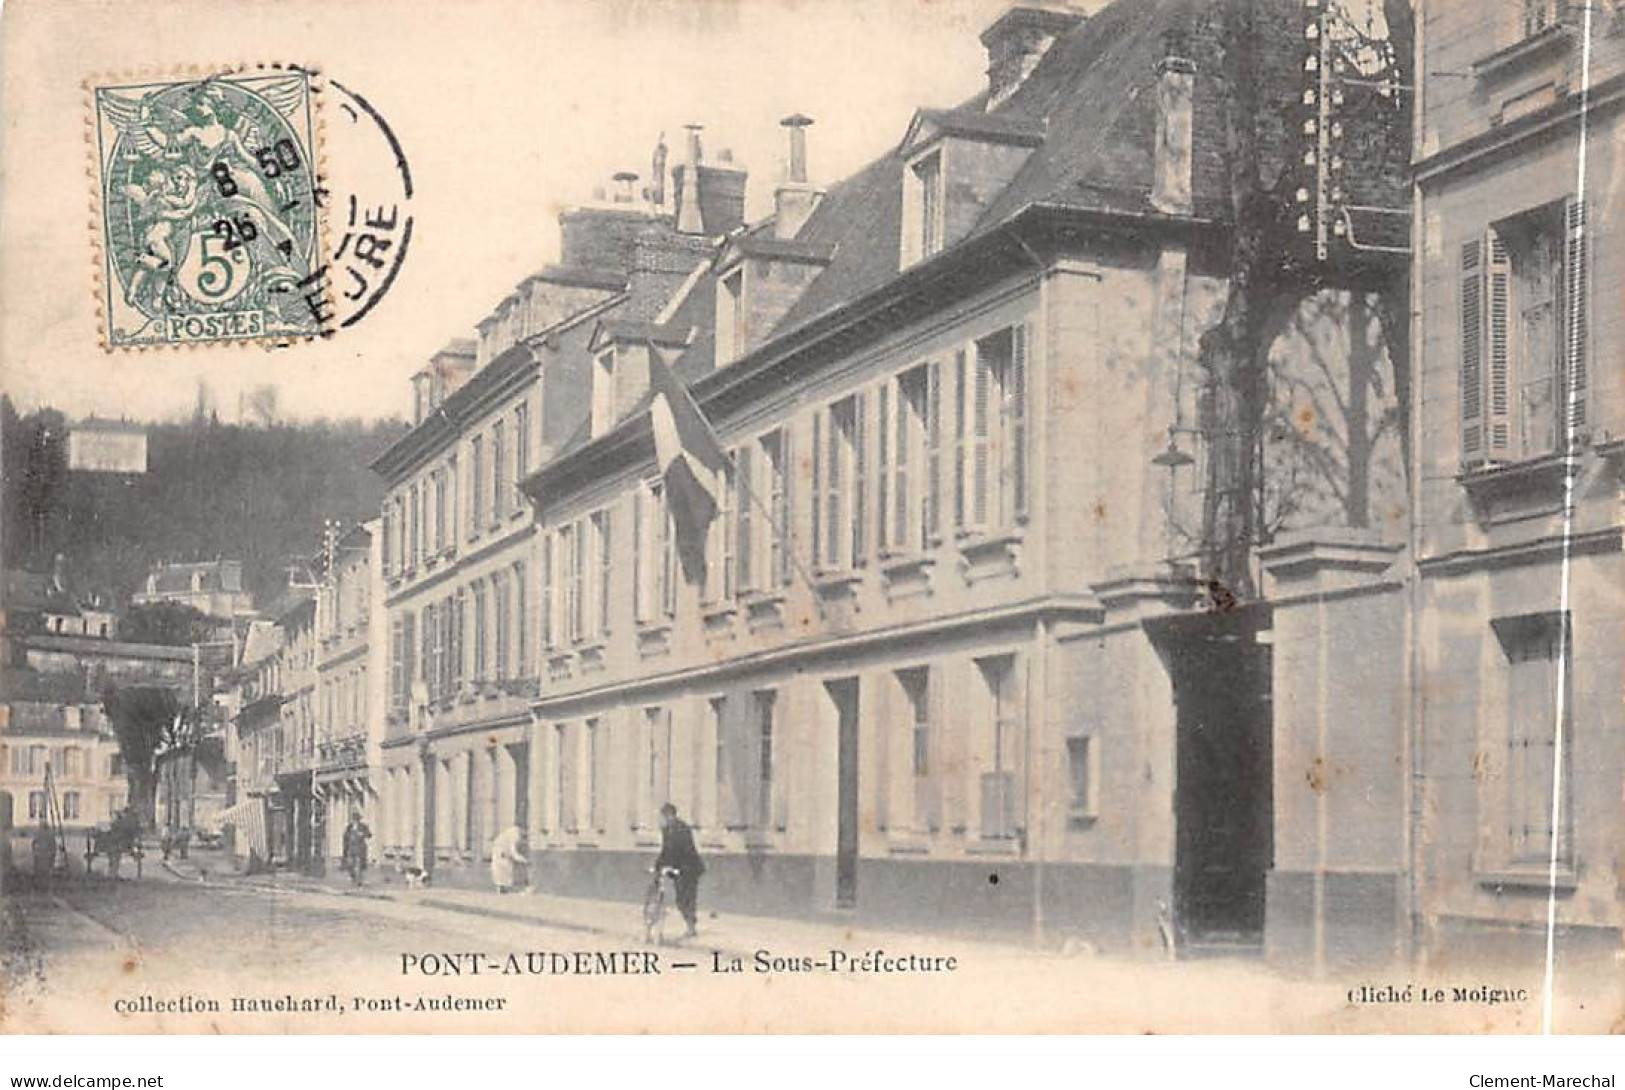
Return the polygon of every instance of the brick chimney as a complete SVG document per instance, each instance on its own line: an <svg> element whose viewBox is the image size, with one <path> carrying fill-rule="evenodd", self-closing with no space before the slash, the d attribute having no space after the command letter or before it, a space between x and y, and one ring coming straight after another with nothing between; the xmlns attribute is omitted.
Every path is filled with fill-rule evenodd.
<svg viewBox="0 0 1625 1090"><path fill-rule="evenodd" d="M1156 63L1156 125L1151 202L1154 207L1166 213L1187 215L1193 212L1192 182L1193 166L1192 132L1193 128L1192 102L1195 68L1184 31L1176 29L1165 33L1163 57Z"/></svg>
<svg viewBox="0 0 1625 1090"><path fill-rule="evenodd" d="M989 96L986 108L991 110L1001 104L1022 84L1057 38L1083 22L1086 15L1064 3L1053 3L1040 0L1017 0L981 34L980 39L988 54L988 82Z"/></svg>
<svg viewBox="0 0 1625 1090"><path fill-rule="evenodd" d="M811 215L821 194L808 182L806 129L813 124L812 119L800 114L793 114L780 122L788 134L789 154L786 180L775 190L774 234L779 239L794 238Z"/></svg>

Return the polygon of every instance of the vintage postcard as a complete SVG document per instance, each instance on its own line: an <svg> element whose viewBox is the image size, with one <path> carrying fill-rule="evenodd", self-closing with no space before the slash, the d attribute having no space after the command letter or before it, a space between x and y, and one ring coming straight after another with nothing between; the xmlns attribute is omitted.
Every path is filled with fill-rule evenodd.
<svg viewBox="0 0 1625 1090"><path fill-rule="evenodd" d="M10 2L4 9L1 220L0 1028L7 1032L448 1034L585 1032L1602 1033L1625 1031L1625 255L1625 3L1569 0L640 0Z"/></svg>

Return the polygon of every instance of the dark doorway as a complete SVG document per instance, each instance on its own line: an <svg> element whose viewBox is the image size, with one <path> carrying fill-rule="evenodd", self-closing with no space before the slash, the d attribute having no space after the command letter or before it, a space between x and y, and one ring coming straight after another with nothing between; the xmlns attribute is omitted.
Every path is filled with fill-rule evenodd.
<svg viewBox="0 0 1625 1090"><path fill-rule="evenodd" d="M523 831L528 831L529 811L529 742L507 745L508 753L514 768L514 801L513 824Z"/></svg>
<svg viewBox="0 0 1625 1090"><path fill-rule="evenodd" d="M838 777L835 905L839 908L852 908L856 906L859 839L859 688L856 678L848 678L826 683L837 716L837 757Z"/></svg>
<svg viewBox="0 0 1625 1090"><path fill-rule="evenodd" d="M1154 623L1153 632L1172 675L1176 707L1176 849L1174 883L1175 915L1181 944L1187 949L1261 946L1265 920L1265 880L1273 855L1271 648L1260 636L1270 626L1267 606L1253 606L1212 614L1178 617Z"/></svg>

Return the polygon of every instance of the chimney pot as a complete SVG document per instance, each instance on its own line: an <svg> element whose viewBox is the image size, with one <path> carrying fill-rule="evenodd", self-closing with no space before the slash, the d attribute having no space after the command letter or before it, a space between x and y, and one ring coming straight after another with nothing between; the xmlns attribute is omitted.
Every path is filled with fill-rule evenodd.
<svg viewBox="0 0 1625 1090"><path fill-rule="evenodd" d="M793 183L802 183L807 181L806 128L813 124L813 119L798 113L782 119L780 123L789 133L789 163L787 180Z"/></svg>

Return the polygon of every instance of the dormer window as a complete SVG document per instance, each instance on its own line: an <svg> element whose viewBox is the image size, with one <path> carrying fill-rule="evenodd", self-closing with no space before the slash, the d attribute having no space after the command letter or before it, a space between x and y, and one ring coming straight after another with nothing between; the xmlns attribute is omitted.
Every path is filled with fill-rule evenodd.
<svg viewBox="0 0 1625 1090"><path fill-rule="evenodd" d="M944 215L942 149L938 147L922 155L909 164L905 178L903 264L908 265L927 258L942 250L945 236Z"/></svg>
<svg viewBox="0 0 1625 1090"><path fill-rule="evenodd" d="M616 392L616 364L614 348L609 348L597 355L593 372L591 399L591 431L594 436L604 434L613 426L615 418Z"/></svg>
<svg viewBox="0 0 1625 1090"><path fill-rule="evenodd" d="M744 284L744 269L742 265L721 278L717 299L717 358L719 363L731 362L744 354L746 344Z"/></svg>

